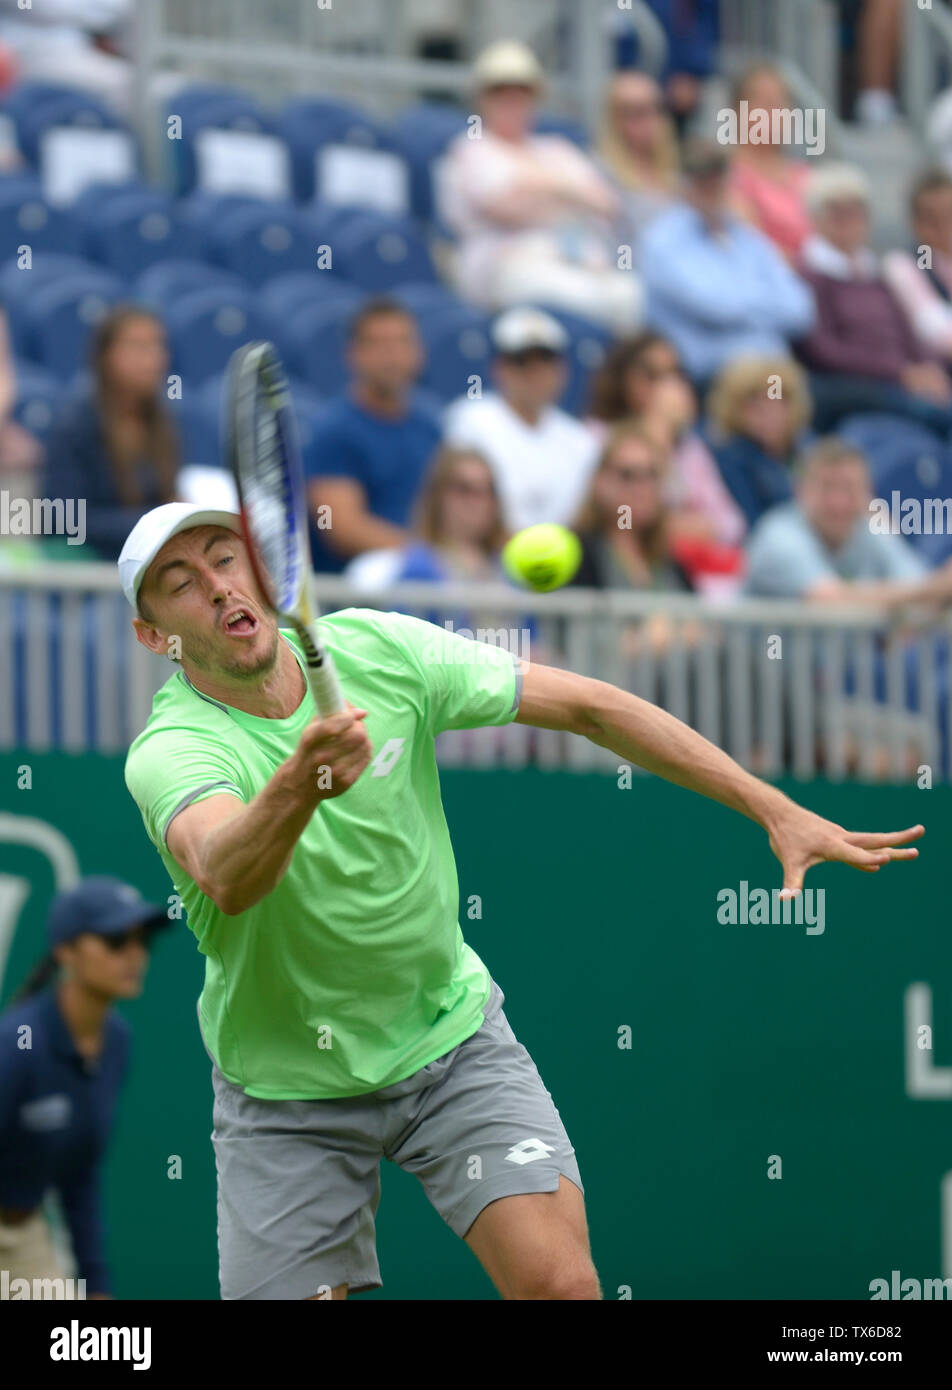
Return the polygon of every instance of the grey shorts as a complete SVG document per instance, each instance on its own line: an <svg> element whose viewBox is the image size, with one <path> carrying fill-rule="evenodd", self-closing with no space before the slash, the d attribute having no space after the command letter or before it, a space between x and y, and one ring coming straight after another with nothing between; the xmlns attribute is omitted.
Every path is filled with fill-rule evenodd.
<svg viewBox="0 0 952 1390"><path fill-rule="evenodd" d="M375 1242L375 1216L380 1196L380 1162L384 1157L420 1178L430 1202L461 1239L487 1204L506 1195L557 1191L562 1173L584 1192L573 1149L556 1108L527 1050L516 1040L503 1011L504 992L493 982L481 1027L461 1044L404 1080L362 1096L327 1100L281 1101L253 1098L225 1078L212 1060L214 1144L218 1184L218 1238L222 1299L303 1299L346 1282L352 1293L382 1286Z"/></svg>

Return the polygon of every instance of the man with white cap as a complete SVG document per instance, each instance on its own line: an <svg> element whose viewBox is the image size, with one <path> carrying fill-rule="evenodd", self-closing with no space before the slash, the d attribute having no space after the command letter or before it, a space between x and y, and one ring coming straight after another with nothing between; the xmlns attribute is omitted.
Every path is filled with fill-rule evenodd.
<svg viewBox="0 0 952 1390"><path fill-rule="evenodd" d="M598 447L594 434L556 404L566 387L568 335L556 318L538 309L526 307L509 309L495 320L492 330L494 379L497 389L476 398L462 397L448 406L443 424L447 443L478 450L490 461L503 506L505 523L514 531L542 522L572 525L595 465Z"/></svg>
<svg viewBox="0 0 952 1390"><path fill-rule="evenodd" d="M119 571L140 643L179 662L127 756L126 782L178 893L207 964L198 1022L212 1065L221 1288L226 1299L333 1299L381 1284L373 1230L384 1156L419 1177L432 1204L474 1252L505 1299L599 1299L602 1293L591 1255L579 1167L553 1099L502 1013L503 994L457 924L459 885L439 787L433 740L442 730L519 722L580 733L628 760L737 809L766 827L792 893L811 864L834 858L870 871L918 852L904 847L922 827L882 836L853 834L798 807L673 717L606 683L510 658L506 652L403 614L347 608L319 620L349 702L344 711L323 720L316 714L296 636L279 628L253 576L236 515L173 502L139 520L120 554Z"/></svg>
<svg viewBox="0 0 952 1390"><path fill-rule="evenodd" d="M454 269L455 286L463 298L491 310L526 301L547 302L596 320L621 333L633 332L642 317L642 291L634 270L619 268L619 198L597 167L573 142L559 135L532 132L537 100L543 88L543 72L533 52L524 45L507 39L490 45L477 59L473 75L473 92L478 112L449 148L441 164L438 195L442 217L460 239Z"/></svg>

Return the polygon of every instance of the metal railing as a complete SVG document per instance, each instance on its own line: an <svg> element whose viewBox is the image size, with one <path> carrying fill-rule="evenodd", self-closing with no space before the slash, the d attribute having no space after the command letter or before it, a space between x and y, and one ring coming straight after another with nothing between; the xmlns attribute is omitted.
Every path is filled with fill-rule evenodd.
<svg viewBox="0 0 952 1390"><path fill-rule="evenodd" d="M546 103L596 127L612 62L612 42L619 11L602 0L508 0L446 0L431 14L431 7L414 0L266 0L152 0L137 7L132 49L138 73L142 134L148 149L154 140L155 115L152 103L157 78L177 74L195 80L231 83L269 103L296 94L330 94L354 100L383 116L396 107L427 95L453 93L462 98L469 92L472 60L484 45L498 38L518 38L532 45L547 75ZM667 44L662 28L642 0L634 0L622 17L637 30L643 66L655 71L663 65ZM459 42L460 60L450 61L417 57L419 36L442 26Z"/></svg>
<svg viewBox="0 0 952 1390"><path fill-rule="evenodd" d="M949 629L918 623L910 613L899 627L864 609L744 600L725 605L687 595L565 590L539 597L503 587L401 584L380 595L357 592L342 579L318 576L317 597L325 612L349 606L398 609L512 649L520 656L603 679L661 705L760 774L909 781L925 765L935 781L949 781L950 712L946 681ZM0 748L124 751L148 719L153 695L169 676L169 666L137 644L113 566L82 564L0 574ZM443 765L518 767L529 765L606 770L619 767L619 757L575 735L514 725L441 735L438 754Z"/></svg>
<svg viewBox="0 0 952 1390"><path fill-rule="evenodd" d="M952 76L952 11L940 0L935 0L929 8L921 8L915 2L903 6L903 26L899 82L902 105L909 119L922 134L925 128L928 112L935 98L947 87Z"/></svg>

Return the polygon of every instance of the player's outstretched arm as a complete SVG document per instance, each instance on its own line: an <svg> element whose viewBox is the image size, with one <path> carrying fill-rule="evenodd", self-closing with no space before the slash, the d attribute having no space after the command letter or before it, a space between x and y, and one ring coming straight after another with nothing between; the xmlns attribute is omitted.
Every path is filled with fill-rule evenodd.
<svg viewBox="0 0 952 1390"><path fill-rule="evenodd" d="M924 833L922 825L888 833L852 832L801 807L783 793L744 770L732 758L675 717L649 703L610 684L547 666L526 664L517 722L574 732L669 781L714 799L753 819L766 830L772 850L783 866L785 896L802 888L805 871L823 861L839 861L866 872L876 872L886 862L917 857L918 849L904 847Z"/></svg>
<svg viewBox="0 0 952 1390"><path fill-rule="evenodd" d="M212 796L186 807L169 825L167 839L169 851L199 887L226 915L234 916L249 909L275 888L286 872L298 840L321 801L337 797L351 787L369 763L373 752L363 721L368 711L348 708L324 719L314 718L302 732L295 753L280 765L259 793L247 805L230 795Z"/></svg>

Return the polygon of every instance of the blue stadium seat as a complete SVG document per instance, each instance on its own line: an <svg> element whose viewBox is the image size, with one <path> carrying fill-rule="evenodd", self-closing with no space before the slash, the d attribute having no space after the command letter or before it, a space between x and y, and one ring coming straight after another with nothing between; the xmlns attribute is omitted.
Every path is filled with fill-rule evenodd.
<svg viewBox="0 0 952 1390"><path fill-rule="evenodd" d="M122 281L97 267L80 275L59 277L37 289L21 306L24 335L23 349L28 356L64 380L68 380L87 358L90 333L112 305L122 297Z"/></svg>
<svg viewBox="0 0 952 1390"><path fill-rule="evenodd" d="M26 360L18 360L13 364L16 384L16 397L12 413L15 420L42 441L46 438L56 410L62 398L63 392L63 383L50 372Z"/></svg>
<svg viewBox="0 0 952 1390"><path fill-rule="evenodd" d="M44 197L39 181L32 177L6 176L0 179L0 258L17 255L19 246L28 245L34 253L45 252L80 255L83 247L81 230L71 213L51 207Z"/></svg>
<svg viewBox="0 0 952 1390"><path fill-rule="evenodd" d="M324 395L336 394L345 387L348 377L345 359L347 331L354 307L348 300L336 300L329 303L315 303L304 306L282 325L273 325L277 329L274 339L289 374L297 377L312 390Z"/></svg>
<svg viewBox="0 0 952 1390"><path fill-rule="evenodd" d="M434 282L400 284L391 291L391 296L419 318L432 314L447 313L464 306L456 294L441 283Z"/></svg>
<svg viewBox="0 0 952 1390"><path fill-rule="evenodd" d="M583 124L575 119L550 112L540 112L534 123L534 134L555 134L563 137L583 149L587 149L591 143L589 134Z"/></svg>
<svg viewBox="0 0 952 1390"><path fill-rule="evenodd" d="M132 288L132 298L162 313L176 300L193 292L215 287L232 292L239 292L245 287L240 278L232 273L199 260L171 259L151 266L136 279Z"/></svg>
<svg viewBox="0 0 952 1390"><path fill-rule="evenodd" d="M206 89L190 96L187 87L170 98L167 109L168 115L182 117L181 139L168 141L172 164L171 173L175 190L182 195L200 186L199 160L196 151L196 141L204 130L223 130L255 135L273 136L275 132L273 120L253 99L239 92L223 89L217 94Z"/></svg>
<svg viewBox="0 0 952 1390"><path fill-rule="evenodd" d="M328 146L343 146L359 149L398 152L398 148L389 131L365 112L345 102L327 98L297 97L286 102L277 119L276 129L288 145L291 155L295 196L302 202L309 202L322 194L317 182L318 154Z"/></svg>
<svg viewBox="0 0 952 1390"><path fill-rule="evenodd" d="M117 189L94 210L85 202L79 214L82 221L87 254L124 278L132 279L158 261L168 261L172 255L178 258L199 257L202 249L202 239L197 229L180 221L170 200L159 191L136 189L130 190Z"/></svg>
<svg viewBox="0 0 952 1390"><path fill-rule="evenodd" d="M481 379L484 389L488 389L492 353L487 315L461 304L442 313L431 312L420 317L420 325L427 357L421 384L445 403L466 392L474 375Z"/></svg>
<svg viewBox="0 0 952 1390"><path fill-rule="evenodd" d="M397 115L392 127L394 137L410 166L411 210L416 217L427 222L435 219L433 176L434 164L446 151L453 139L466 128L466 113L460 108L440 103L424 102L406 109Z"/></svg>
<svg viewBox="0 0 952 1390"><path fill-rule="evenodd" d="M22 269L15 260L9 260L0 269L0 300L7 313L13 351L18 355L26 355L25 345L28 332L24 319L24 309L39 288L58 279L95 272L98 268L84 258L63 254L42 252L34 256L31 269Z"/></svg>
<svg viewBox="0 0 952 1390"><path fill-rule="evenodd" d="M233 291L216 286L183 295L166 309L165 318L172 350L172 371L182 377L184 392L195 388L217 372L224 370L233 351L247 340L263 336L253 295L245 289Z"/></svg>
<svg viewBox="0 0 952 1390"><path fill-rule="evenodd" d="M916 529L904 537L928 564L937 565L952 555L952 539L941 504L947 499L952 499L952 454L946 445L934 439L931 450L915 448L904 458L897 455L879 474L873 489L875 495L884 499L889 506L892 519L892 493L898 493L900 504L913 500L920 504L919 512L905 512L916 524ZM932 508L938 502L941 506L937 517L933 515ZM938 529L927 535L925 526ZM898 512L898 522L902 521L903 511Z"/></svg>
<svg viewBox="0 0 952 1390"><path fill-rule="evenodd" d="M178 430L181 446L182 465L220 466L222 461L221 452L220 429L217 413L210 409L201 392L186 388L181 399L168 402L168 410Z"/></svg>
<svg viewBox="0 0 952 1390"><path fill-rule="evenodd" d="M941 451L941 443L933 432L905 417L882 413L871 413L847 417L841 421L835 432L864 453L869 463L874 488L879 489L883 477L897 469L913 469L920 458L936 457Z"/></svg>
<svg viewBox="0 0 952 1390"><path fill-rule="evenodd" d="M409 219L388 217L366 213L354 218L336 234L333 245L335 271L368 292L379 293L392 290L404 283L437 280L436 272L427 247L415 225Z"/></svg>
<svg viewBox="0 0 952 1390"><path fill-rule="evenodd" d="M78 126L88 129L124 129L122 123L106 104L88 92L64 87L37 85L26 103L11 102L3 107L13 120L16 128L18 145L25 158L33 165L38 165L42 140L47 131L55 126Z"/></svg>
<svg viewBox="0 0 952 1390"><path fill-rule="evenodd" d="M207 252L210 259L256 285L281 274L312 271L317 275L317 243L313 232L299 216L293 204L264 203L235 209L208 231Z"/></svg>
<svg viewBox="0 0 952 1390"><path fill-rule="evenodd" d="M272 337L290 317L306 304L346 303L354 308L364 297L361 291L331 272L310 270L277 276L263 284L258 293L258 303L262 316L271 326Z"/></svg>

